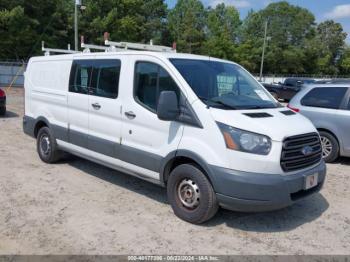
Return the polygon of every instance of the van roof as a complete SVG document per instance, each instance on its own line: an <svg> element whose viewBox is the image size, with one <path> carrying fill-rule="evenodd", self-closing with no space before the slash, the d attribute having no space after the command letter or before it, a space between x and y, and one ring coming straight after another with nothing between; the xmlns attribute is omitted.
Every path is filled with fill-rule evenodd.
<svg viewBox="0 0 350 262"><path fill-rule="evenodd" d="M96 56L94 57L105 56L111 56L134 55L147 55L160 58L172 59L170 58L179 59L185 59L202 60L219 61L217 62L235 63L231 61L220 59L214 57L199 55L184 53L160 52L145 51L125 50L126 51L108 52L97 52L85 53L65 54L32 57L30 60L34 61L51 60L58 60L75 59L83 57Z"/></svg>

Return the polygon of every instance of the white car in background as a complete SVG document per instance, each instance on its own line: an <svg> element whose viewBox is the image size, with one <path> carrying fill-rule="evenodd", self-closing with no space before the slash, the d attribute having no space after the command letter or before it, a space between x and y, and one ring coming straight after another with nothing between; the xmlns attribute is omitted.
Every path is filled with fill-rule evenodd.
<svg viewBox="0 0 350 262"><path fill-rule="evenodd" d="M320 134L323 150L323 157L326 162L333 162L340 156L350 157L350 84L338 83L340 84L316 84L307 86L294 97L290 102L288 106L293 110L309 118L318 130Z"/></svg>

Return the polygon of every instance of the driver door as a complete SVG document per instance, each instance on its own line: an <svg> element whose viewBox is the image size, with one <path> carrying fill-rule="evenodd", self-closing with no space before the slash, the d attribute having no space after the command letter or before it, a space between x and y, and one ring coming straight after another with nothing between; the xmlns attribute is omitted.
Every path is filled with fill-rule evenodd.
<svg viewBox="0 0 350 262"><path fill-rule="evenodd" d="M170 72L167 67L157 59L147 56L138 56L129 56L130 71L133 71L133 82L128 80L128 85L123 89L122 128L122 151L120 155L121 160L129 164L125 167L137 172L142 168L144 173L148 174L152 178L159 179L159 172L162 159L170 152L176 150L180 141L184 127L181 123L174 121L163 121L158 118L156 113L158 100L160 92L167 90L175 91L179 98L180 91L179 87L172 77Z"/></svg>

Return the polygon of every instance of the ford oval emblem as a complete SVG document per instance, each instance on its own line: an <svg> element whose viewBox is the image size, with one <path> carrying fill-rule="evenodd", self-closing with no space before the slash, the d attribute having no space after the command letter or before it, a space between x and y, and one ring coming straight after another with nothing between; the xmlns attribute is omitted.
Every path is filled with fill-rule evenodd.
<svg viewBox="0 0 350 262"><path fill-rule="evenodd" d="M313 152L313 148L310 146L306 146L304 147L303 147L301 151L304 156L308 156L312 154Z"/></svg>

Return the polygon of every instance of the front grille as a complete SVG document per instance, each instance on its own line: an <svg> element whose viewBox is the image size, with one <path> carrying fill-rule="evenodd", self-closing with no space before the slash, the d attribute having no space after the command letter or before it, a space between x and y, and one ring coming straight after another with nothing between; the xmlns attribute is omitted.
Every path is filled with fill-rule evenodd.
<svg viewBox="0 0 350 262"><path fill-rule="evenodd" d="M287 172L303 169L316 164L321 161L322 155L322 149L318 133L310 133L286 138L283 142L283 145L281 157L281 166L284 171Z"/></svg>

